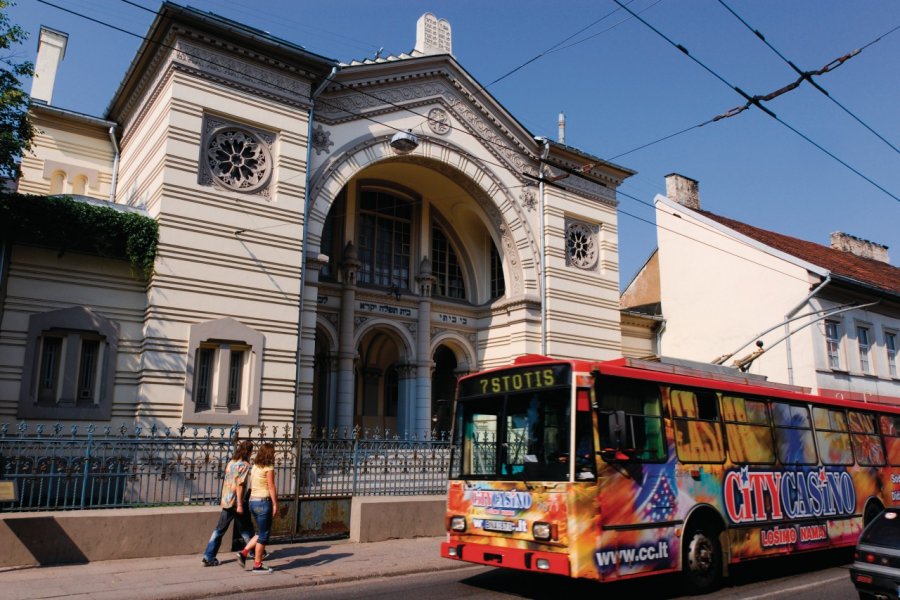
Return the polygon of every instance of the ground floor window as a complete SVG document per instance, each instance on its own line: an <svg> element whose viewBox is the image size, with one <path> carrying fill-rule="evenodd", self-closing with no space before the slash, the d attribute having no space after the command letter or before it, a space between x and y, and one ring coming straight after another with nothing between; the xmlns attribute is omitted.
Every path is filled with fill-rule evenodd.
<svg viewBox="0 0 900 600"><path fill-rule="evenodd" d="M29 320L29 329L26 342L26 353L21 386L18 416L22 418L44 418L108 420L112 401L115 362L118 348L118 324L88 308L79 306L33 315Z"/></svg>

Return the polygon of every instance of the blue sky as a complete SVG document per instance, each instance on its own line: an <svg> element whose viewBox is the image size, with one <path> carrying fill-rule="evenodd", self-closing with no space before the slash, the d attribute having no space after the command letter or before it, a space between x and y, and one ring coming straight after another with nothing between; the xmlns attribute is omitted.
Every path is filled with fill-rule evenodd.
<svg viewBox="0 0 900 600"><path fill-rule="evenodd" d="M192 0L186 3L253 26L325 56L344 61L412 50L417 18L427 10L452 23L454 54L461 64L534 134L556 138L558 112L567 114L566 143L639 172L621 187L619 233L622 286L626 285L656 246L652 197L664 191L664 175L674 172L699 180L702 208L756 226L827 245L830 232L839 230L889 246L892 265L900 260L900 200L900 161L900 155L807 83L765 105L779 117L886 190L886 194L756 108L620 157L630 150L701 123L744 103L737 93L609 0L542 2L531 0L392 2L276 0ZM722 0L802 70L815 70L888 34L816 81L836 100L895 147L900 149L900 29L900 2L892 0ZM627 6L725 80L752 95L765 95L797 79L795 72L738 21L719 0L622 0ZM34 0L18 0L9 16L32 35L19 54L33 61L40 24L69 33L68 49L54 88L53 105L102 117L141 40ZM47 0L52 3L137 34L145 34L154 15L122 0ZM495 84L490 83L539 55L538 59ZM133 0L134 4L156 10L158 1Z"/></svg>

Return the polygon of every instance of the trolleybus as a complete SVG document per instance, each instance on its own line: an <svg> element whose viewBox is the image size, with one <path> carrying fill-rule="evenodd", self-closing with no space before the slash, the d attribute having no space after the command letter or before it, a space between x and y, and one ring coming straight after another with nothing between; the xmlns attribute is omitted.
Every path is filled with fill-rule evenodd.
<svg viewBox="0 0 900 600"><path fill-rule="evenodd" d="M440 551L445 558L493 566L609 581L681 571L693 592L714 588L733 563L752 559L854 545L864 525L886 506L900 506L900 407L818 397L800 388L769 383L762 378L717 366L621 359L604 362L558 360L530 354L510 366L469 375L459 380L453 427L454 444L446 518L448 536Z"/></svg>

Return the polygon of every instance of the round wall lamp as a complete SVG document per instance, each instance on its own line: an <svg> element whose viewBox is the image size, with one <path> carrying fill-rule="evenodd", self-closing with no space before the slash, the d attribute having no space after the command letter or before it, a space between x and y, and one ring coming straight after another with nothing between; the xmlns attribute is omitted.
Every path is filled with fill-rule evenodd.
<svg viewBox="0 0 900 600"><path fill-rule="evenodd" d="M416 149L419 143L416 135L410 130L403 132L398 132L391 137L390 146L398 153L404 154L411 152Z"/></svg>

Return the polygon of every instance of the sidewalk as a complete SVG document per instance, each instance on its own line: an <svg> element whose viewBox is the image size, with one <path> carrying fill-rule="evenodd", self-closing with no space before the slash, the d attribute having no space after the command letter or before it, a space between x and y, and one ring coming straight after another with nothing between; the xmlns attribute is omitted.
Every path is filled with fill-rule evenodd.
<svg viewBox="0 0 900 600"><path fill-rule="evenodd" d="M242 571L233 553L220 551L218 558L223 562L217 567L202 567L200 548L195 555L106 561L75 565L7 568L0 569L0 595L7 600L41 599L65 597L77 600L108 600L124 598L131 600L186 600L214 597L227 593L306 586L467 567L472 565L440 558L439 549L443 537L405 539L363 544L343 540L271 545L272 556L265 562L275 570L270 574L257 574Z"/></svg>

